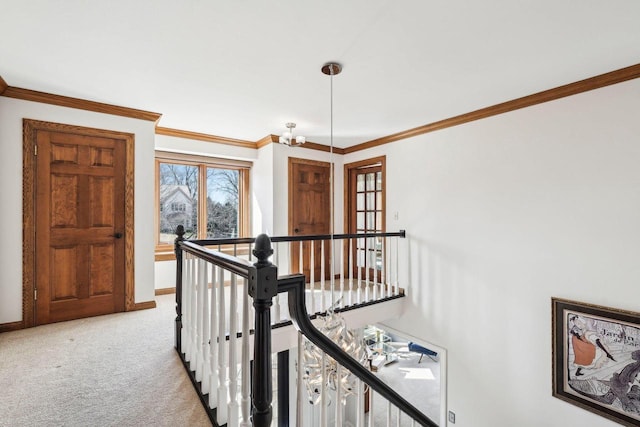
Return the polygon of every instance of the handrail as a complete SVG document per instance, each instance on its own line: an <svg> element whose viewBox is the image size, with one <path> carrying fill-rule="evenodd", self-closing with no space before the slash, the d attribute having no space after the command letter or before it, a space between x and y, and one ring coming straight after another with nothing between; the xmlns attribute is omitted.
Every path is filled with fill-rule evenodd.
<svg viewBox="0 0 640 427"><path fill-rule="evenodd" d="M195 241L180 241L176 243L183 251L191 253L204 260L240 276L248 279L255 270L255 266L253 264L246 260L229 255L222 252L210 250L201 246Z"/></svg>
<svg viewBox="0 0 640 427"><path fill-rule="evenodd" d="M270 237L271 242L275 243L280 242L288 242L327 240L340 240L356 238L390 237L397 237L406 238L406 230L401 230L397 232L360 233L342 234L326 234L295 236L284 236ZM203 246L209 246L233 244L248 244L255 243L256 238L250 237L244 238L220 238L212 239L190 240L189 241L195 244Z"/></svg>
<svg viewBox="0 0 640 427"><path fill-rule="evenodd" d="M310 320L306 308L304 295L305 283L305 275L298 274L296 275L283 276L278 279L278 293L287 292L290 314L294 326L309 340L347 369L366 383L375 391L412 418L421 425L429 427L439 426L427 416L407 401L390 387L370 372L356 360L344 351L315 327Z"/></svg>

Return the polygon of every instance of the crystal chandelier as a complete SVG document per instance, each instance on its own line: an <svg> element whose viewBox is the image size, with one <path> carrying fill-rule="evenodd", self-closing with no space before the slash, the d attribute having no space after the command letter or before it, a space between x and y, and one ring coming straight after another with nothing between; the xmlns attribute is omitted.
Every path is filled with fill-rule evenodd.
<svg viewBox="0 0 640 427"><path fill-rule="evenodd" d="M341 404L345 405L347 397L355 394L357 378L346 369L339 369L339 364L332 358L326 355L316 346L309 341L304 339L303 366L303 376L307 390L309 401L313 406L322 403L326 405L330 405L330 399L327 394L323 403L322 394L323 381L328 390L336 391L340 388ZM322 332L345 352L364 365L367 360L367 355L362 342L353 332L346 327L344 318L335 313L331 307L324 319L324 324L318 328Z"/></svg>

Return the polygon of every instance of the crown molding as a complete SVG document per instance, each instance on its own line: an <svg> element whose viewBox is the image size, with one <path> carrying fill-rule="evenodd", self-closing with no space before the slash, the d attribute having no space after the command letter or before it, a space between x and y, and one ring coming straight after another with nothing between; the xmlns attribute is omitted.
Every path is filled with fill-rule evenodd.
<svg viewBox="0 0 640 427"><path fill-rule="evenodd" d="M297 148L303 148L321 151L327 152L331 152L331 147L326 145L311 142L307 141L302 145L294 147ZM256 142L256 148L261 148L271 143L279 143L279 136L271 134L264 137ZM333 148L333 153L342 155L345 154L345 149L336 147Z"/></svg>
<svg viewBox="0 0 640 427"><path fill-rule="evenodd" d="M9 86L4 90L2 96L23 100L49 104L78 109L107 114L122 116L130 118L156 122L160 119L161 115L160 113L151 112L92 101L64 96Z"/></svg>
<svg viewBox="0 0 640 427"><path fill-rule="evenodd" d="M640 64L631 66L544 91L498 104L446 119L362 143L345 149L345 154L351 153L420 135L482 119L520 109L570 96L630 80L640 77Z"/></svg>
<svg viewBox="0 0 640 427"><path fill-rule="evenodd" d="M261 148L268 145L272 143L276 143L279 141L279 137L277 135L269 134L257 141L256 142L256 148Z"/></svg>
<svg viewBox="0 0 640 427"><path fill-rule="evenodd" d="M158 135L162 135L203 141L208 142L217 143L236 146L254 149L257 148L256 143L249 141L225 137L202 133L201 133L157 126L155 132Z"/></svg>
<svg viewBox="0 0 640 427"><path fill-rule="evenodd" d="M308 141L304 144L299 147L310 149L327 152L331 152L331 147L326 145L310 142ZM333 147L333 153L336 154L341 154L341 155L345 154L345 149L336 147Z"/></svg>
<svg viewBox="0 0 640 427"><path fill-rule="evenodd" d="M8 86L4 79L0 75L0 95L1 95L5 92L8 87Z"/></svg>

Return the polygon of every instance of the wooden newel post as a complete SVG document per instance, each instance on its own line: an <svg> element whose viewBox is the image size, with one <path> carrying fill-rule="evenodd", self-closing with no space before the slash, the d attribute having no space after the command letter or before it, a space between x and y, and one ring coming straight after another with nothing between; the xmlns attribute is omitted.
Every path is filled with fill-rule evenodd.
<svg viewBox="0 0 640 427"><path fill-rule="evenodd" d="M271 328L270 311L273 297L277 295L277 266L273 265L268 259L273 253L270 239L266 234L262 234L257 237L253 253L259 261L253 265L256 267L255 275L250 276L249 285L249 293L254 300L253 305L255 310L254 363L252 387L252 425L256 427L267 427L271 425L272 417L272 388L271 341Z"/></svg>
<svg viewBox="0 0 640 427"><path fill-rule="evenodd" d="M175 331L175 347L180 354L182 352L181 348L182 318L181 314L182 304L182 275L183 267L182 250L179 243L183 241L185 232L183 225L178 225L175 231L177 236L174 243L174 250L176 258L176 308Z"/></svg>

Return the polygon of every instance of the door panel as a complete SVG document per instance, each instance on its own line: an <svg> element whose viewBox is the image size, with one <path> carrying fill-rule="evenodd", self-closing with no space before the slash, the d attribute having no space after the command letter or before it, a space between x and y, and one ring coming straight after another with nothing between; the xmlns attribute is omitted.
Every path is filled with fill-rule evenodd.
<svg viewBox="0 0 640 427"><path fill-rule="evenodd" d="M331 182L330 177L331 169L329 163L290 158L289 163L289 234L294 236L330 234L330 200ZM319 280L321 275L321 261L323 256L325 261L325 278L330 278L330 252L329 243L325 242L323 254L321 241L315 241L313 245L314 259L314 279ZM302 273L310 280L310 257L311 243L307 241L303 243L303 268ZM291 272L299 272L300 258L300 246L299 242L293 242L291 249Z"/></svg>
<svg viewBox="0 0 640 427"><path fill-rule="evenodd" d="M385 157L380 157L351 164L345 165L346 217L346 227L349 234L360 233L376 233L385 231L385 184ZM381 281L381 269L384 262L382 251L382 238L359 238L352 240L352 251L355 259L352 261L346 260L353 272L354 278L360 274L364 279L368 276L370 280Z"/></svg>
<svg viewBox="0 0 640 427"><path fill-rule="evenodd" d="M125 218L125 143L121 140L104 137L62 132L38 130L36 138L38 150L36 162L36 257L35 261L37 298L36 303L36 324L40 324L123 311L125 306L125 247L123 238Z"/></svg>

